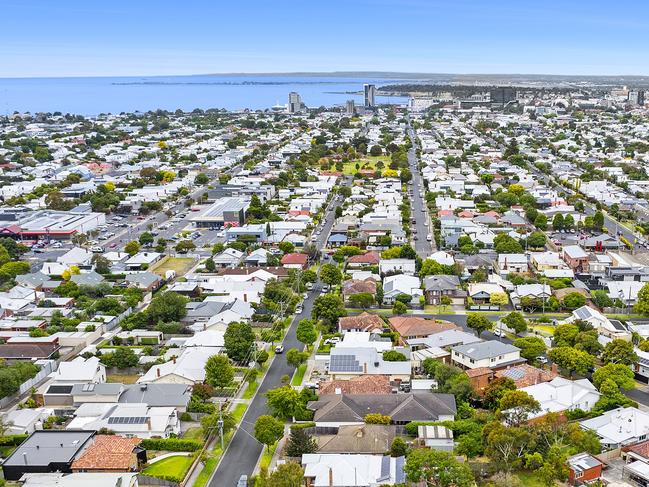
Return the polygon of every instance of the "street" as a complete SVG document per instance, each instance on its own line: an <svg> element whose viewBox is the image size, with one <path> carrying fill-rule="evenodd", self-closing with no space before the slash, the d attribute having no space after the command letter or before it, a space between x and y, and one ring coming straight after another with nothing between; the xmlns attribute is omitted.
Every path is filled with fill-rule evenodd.
<svg viewBox="0 0 649 487"><path fill-rule="evenodd" d="M432 254L435 248L435 244L430 226L430 220L424 198L425 190L416 155L416 137L413 129L409 126L408 131L409 136L412 142L413 146L408 152L408 161L412 175L411 218L414 218L415 222L412 226L413 232L414 249L419 256L424 259ZM427 240L428 235L431 235L431 241Z"/></svg>

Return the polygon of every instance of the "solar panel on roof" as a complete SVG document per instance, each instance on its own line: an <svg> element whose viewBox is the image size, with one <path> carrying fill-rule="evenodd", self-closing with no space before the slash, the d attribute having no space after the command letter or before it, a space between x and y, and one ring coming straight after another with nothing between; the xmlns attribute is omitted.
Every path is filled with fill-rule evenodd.
<svg viewBox="0 0 649 487"><path fill-rule="evenodd" d="M110 417L108 420L108 424L143 424L147 422L147 417Z"/></svg>
<svg viewBox="0 0 649 487"><path fill-rule="evenodd" d="M330 357L330 361L329 370L332 372L362 372L363 370L360 364L354 355L335 355Z"/></svg>
<svg viewBox="0 0 649 487"><path fill-rule="evenodd" d="M512 369L508 369L503 372L506 376L512 378L510 379L517 380L522 379L525 375L524 371L518 368L510 368Z"/></svg>

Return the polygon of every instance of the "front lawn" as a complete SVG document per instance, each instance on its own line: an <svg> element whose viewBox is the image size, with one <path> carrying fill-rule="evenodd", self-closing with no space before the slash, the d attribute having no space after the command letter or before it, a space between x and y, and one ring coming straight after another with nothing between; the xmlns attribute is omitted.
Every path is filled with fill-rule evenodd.
<svg viewBox="0 0 649 487"><path fill-rule="evenodd" d="M203 431L201 427L190 427L182 436L183 439L194 440L203 441Z"/></svg>
<svg viewBox="0 0 649 487"><path fill-rule="evenodd" d="M301 364L296 370L293 376L291 384L294 386L298 386L302 384L307 367L307 364Z"/></svg>
<svg viewBox="0 0 649 487"><path fill-rule="evenodd" d="M150 465L143 472L144 474L149 476L172 480L178 482L183 480L194 459L194 456L183 456L179 455L166 458Z"/></svg>

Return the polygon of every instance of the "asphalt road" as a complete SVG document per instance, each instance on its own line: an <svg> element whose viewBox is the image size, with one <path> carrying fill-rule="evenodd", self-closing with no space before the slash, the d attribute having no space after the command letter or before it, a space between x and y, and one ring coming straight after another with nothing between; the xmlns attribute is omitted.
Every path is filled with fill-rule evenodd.
<svg viewBox="0 0 649 487"><path fill-rule="evenodd" d="M413 228L413 233L417 238L414 242L414 249L421 258L425 258L431 255L434 250L434 242L431 235L431 242L427 241L427 236L431 233L430 224L430 220L424 200L420 195L425 193L425 189L423 183L421 173L418 166L418 162L415 149L416 140L414 130L409 127L408 132L413 146L408 152L408 160L412 176L412 185L408 188L412 188L411 205L411 209L412 213L411 217L415 219L415 224L410 228Z"/></svg>
<svg viewBox="0 0 649 487"><path fill-rule="evenodd" d="M264 392L279 386L283 375L293 376L294 368L288 365L284 355L277 355L268 370L255 396L249 406L238 429L234 435L212 478L209 483L209 487L235 487L242 474L250 477L263 450L263 446L254 437L254 423L258 417L268 413ZM301 319L310 318L314 300L319 295L320 283L316 284L303 303L303 312L295 316L282 343L286 351L292 348L303 349L303 344L296 339L296 330L297 324ZM314 243L320 251L323 247L330 232L335 219L335 208L340 205L343 199L340 195L336 195L329 204L322 222L319 226L320 233ZM343 182L344 186L351 184L351 178L346 178Z"/></svg>

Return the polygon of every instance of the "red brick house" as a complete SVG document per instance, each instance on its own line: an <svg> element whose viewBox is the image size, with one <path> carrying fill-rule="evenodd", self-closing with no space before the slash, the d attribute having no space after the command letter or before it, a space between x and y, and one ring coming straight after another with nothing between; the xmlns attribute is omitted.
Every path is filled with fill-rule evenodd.
<svg viewBox="0 0 649 487"><path fill-rule="evenodd" d="M567 461L569 469L569 477L568 481L570 485L581 485L588 481L596 480L601 477L603 465L603 463L589 453L581 453L568 458Z"/></svg>

